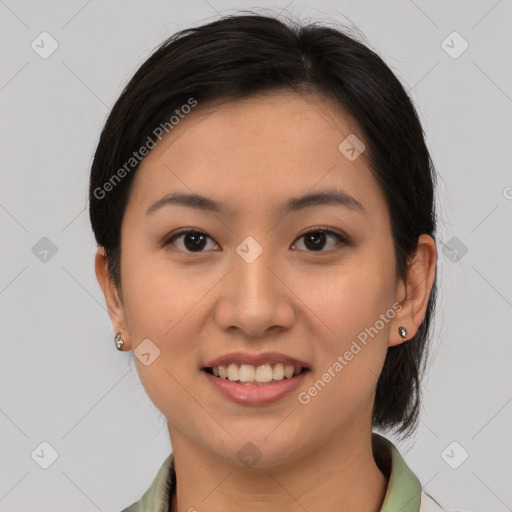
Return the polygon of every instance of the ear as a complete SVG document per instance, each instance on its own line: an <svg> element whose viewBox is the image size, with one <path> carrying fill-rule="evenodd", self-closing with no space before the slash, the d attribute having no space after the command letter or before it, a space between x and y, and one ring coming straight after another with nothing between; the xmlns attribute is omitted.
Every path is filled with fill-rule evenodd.
<svg viewBox="0 0 512 512"><path fill-rule="evenodd" d="M97 279L103 291L109 314L115 333L120 332L125 342L122 350L130 350L129 333L127 327L124 306L122 300L122 291L121 295L111 278L108 269L108 264L104 247L99 246L95 256L95 271Z"/></svg>
<svg viewBox="0 0 512 512"><path fill-rule="evenodd" d="M432 237L423 233L419 238L416 253L408 268L406 282L400 280L396 292L395 301L400 304L401 308L393 320L392 329L388 345L393 346L401 344L415 336L424 318L431 290L435 279L437 256L437 250L435 242ZM398 332L400 326L406 327L407 337L402 339Z"/></svg>

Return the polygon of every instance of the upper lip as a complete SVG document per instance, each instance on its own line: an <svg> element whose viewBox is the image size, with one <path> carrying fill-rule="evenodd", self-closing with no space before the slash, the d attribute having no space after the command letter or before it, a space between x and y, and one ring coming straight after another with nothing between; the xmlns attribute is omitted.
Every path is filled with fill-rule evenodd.
<svg viewBox="0 0 512 512"><path fill-rule="evenodd" d="M265 364L274 364L281 363L285 365L290 365L304 367L309 369L307 364L299 359L276 352L266 352L258 354L253 354L241 352L233 352L216 358L207 363L204 368L210 368L220 366L226 366L231 363L242 364L247 364L257 366Z"/></svg>

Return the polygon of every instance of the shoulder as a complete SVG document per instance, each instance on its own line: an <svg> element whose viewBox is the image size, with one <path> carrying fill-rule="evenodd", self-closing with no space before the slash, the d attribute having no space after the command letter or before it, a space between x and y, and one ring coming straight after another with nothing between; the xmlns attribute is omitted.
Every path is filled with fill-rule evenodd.
<svg viewBox="0 0 512 512"><path fill-rule="evenodd" d="M421 495L420 507L419 512L448 512L441 507L437 501L436 501L422 490Z"/></svg>
<svg viewBox="0 0 512 512"><path fill-rule="evenodd" d="M404 512L450 512L445 509L431 496L426 492L420 481L415 474L407 464L396 446L390 441L384 437L373 432L372 441L372 446L377 463L383 472L389 474L388 487L381 511L382 512L395 512L400 509Z"/></svg>
<svg viewBox="0 0 512 512"><path fill-rule="evenodd" d="M150 486L139 500L120 512L167 512L169 508L169 504L172 494L175 489L175 480L174 457L172 452L164 461Z"/></svg>

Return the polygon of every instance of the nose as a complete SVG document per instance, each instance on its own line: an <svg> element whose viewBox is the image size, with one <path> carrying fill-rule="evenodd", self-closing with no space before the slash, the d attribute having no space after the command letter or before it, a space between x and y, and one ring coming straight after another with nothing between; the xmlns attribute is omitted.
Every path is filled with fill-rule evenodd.
<svg viewBox="0 0 512 512"><path fill-rule="evenodd" d="M272 250L265 250L252 262L235 253L233 266L226 276L226 281L222 287L221 295L215 311L215 320L218 327L226 331L240 330L248 337L263 337L270 332L290 329L295 320L294 295L286 281L286 277L273 260Z"/></svg>

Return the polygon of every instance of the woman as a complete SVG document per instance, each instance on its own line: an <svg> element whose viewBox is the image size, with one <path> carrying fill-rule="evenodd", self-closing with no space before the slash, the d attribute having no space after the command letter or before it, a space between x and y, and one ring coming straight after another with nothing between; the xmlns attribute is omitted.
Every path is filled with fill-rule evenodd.
<svg viewBox="0 0 512 512"><path fill-rule="evenodd" d="M398 79L374 52L345 33L321 25L292 26L270 17L246 14L226 17L203 26L178 33L163 43L135 74L115 104L103 130L93 161L90 185L90 216L97 243L96 274L107 301L118 350L133 350L140 378L150 399L166 418L173 450L143 497L124 511L183 511L338 510L422 512L443 510L426 493L393 444L371 428L411 435L418 421L420 378L424 365L436 295L435 173L415 109Z"/></svg>

